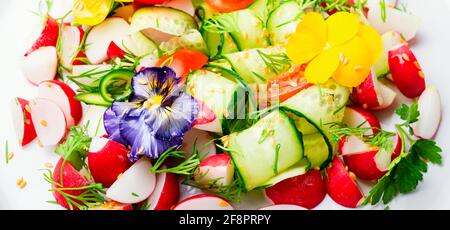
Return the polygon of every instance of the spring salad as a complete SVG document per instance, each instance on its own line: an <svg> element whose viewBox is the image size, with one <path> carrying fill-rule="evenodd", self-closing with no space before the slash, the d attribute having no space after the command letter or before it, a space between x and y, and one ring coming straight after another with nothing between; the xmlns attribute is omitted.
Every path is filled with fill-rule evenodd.
<svg viewBox="0 0 450 230"><path fill-rule="evenodd" d="M327 194L334 202L348 208L382 204L386 205L398 195L414 191L422 180L429 164L441 164L441 150L432 139L438 129L441 113L440 97L436 88L426 84L425 75L408 42L414 39L419 28L420 18L410 13L402 3L395 0L171 0L74 0L72 9L62 17L56 18L47 13L52 1L42 1L39 14L44 23L41 35L21 60L21 67L27 80L36 86L39 96L31 100L16 98L11 105L19 143L24 146L36 139L40 146L52 146L61 159L44 173L55 203L67 209L168 210L218 209L231 211L246 193L263 192L267 202L273 204L260 209L311 209L319 205ZM374 112L390 108L401 121L393 127L382 127ZM410 99L396 109L394 102L401 94ZM364 195L358 184L362 181L373 186Z"/></svg>

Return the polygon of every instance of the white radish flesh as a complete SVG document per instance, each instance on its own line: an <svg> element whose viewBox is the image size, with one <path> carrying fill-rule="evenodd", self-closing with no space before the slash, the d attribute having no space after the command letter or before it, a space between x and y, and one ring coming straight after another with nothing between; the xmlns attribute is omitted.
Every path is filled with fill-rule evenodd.
<svg viewBox="0 0 450 230"><path fill-rule="evenodd" d="M135 163L116 180L107 191L106 197L115 201L126 204L131 204L140 202L148 198L154 190L156 183L156 179L155 174L151 173L152 164L146 158L142 158Z"/></svg>
<svg viewBox="0 0 450 230"><path fill-rule="evenodd" d="M189 155L193 154L194 146L195 144L197 149L198 150L203 147L203 151L200 152L201 156L211 156L216 154L216 150L215 145L213 141L213 139L207 132L195 129L192 129L186 133L184 137L183 142L181 149L182 150L184 151Z"/></svg>
<svg viewBox="0 0 450 230"><path fill-rule="evenodd" d="M420 25L421 21L419 17L399 10L394 8L386 7L386 16L384 21L381 15L383 15L380 5L375 5L369 9L368 16L368 20L371 26L372 26L381 34L391 31L397 31L401 33L408 41L415 37Z"/></svg>
<svg viewBox="0 0 450 230"><path fill-rule="evenodd" d="M279 205L274 205L261 208L258 210L308 210L302 207L297 205L281 204Z"/></svg>
<svg viewBox="0 0 450 230"><path fill-rule="evenodd" d="M129 31L129 24L122 18L117 17L113 17L107 19L103 22L92 29L87 36L86 40L86 44L90 44L89 45L86 50L86 55L90 62L94 64L99 64L108 59L107 52L108 48L112 41L121 48L123 39L125 38Z"/></svg>
<svg viewBox="0 0 450 230"><path fill-rule="evenodd" d="M47 80L52 80L55 78L57 70L57 52L56 48L51 46L42 47L29 54L29 55L23 58L21 62L21 68L24 75L32 84L37 85L41 82Z"/></svg>
<svg viewBox="0 0 450 230"><path fill-rule="evenodd" d="M69 26L67 25L62 27L61 44L61 63L65 68L70 69L72 68L72 63L74 59L78 54L80 51L80 46L82 42L83 36L84 33L80 27Z"/></svg>
<svg viewBox="0 0 450 230"><path fill-rule="evenodd" d="M381 82L379 82L380 90L380 92L383 98L383 104L379 107L375 108L375 110L382 110L387 108L393 104L397 96L397 93L393 90Z"/></svg>
<svg viewBox="0 0 450 230"><path fill-rule="evenodd" d="M195 15L195 9L193 4L191 0L170 0L164 4L164 6L169 7L183 11L193 16Z"/></svg>
<svg viewBox="0 0 450 230"><path fill-rule="evenodd" d="M30 101L30 107L33 124L34 124L38 139L43 146L53 146L59 144L64 137L66 133L66 122L64 113L57 104L47 99L38 98Z"/></svg>
<svg viewBox="0 0 450 230"><path fill-rule="evenodd" d="M200 194L202 195L198 195L185 199L186 200L180 202L174 209L175 210L234 210L234 209L228 202L223 199L216 196L204 194Z"/></svg>
<svg viewBox="0 0 450 230"><path fill-rule="evenodd" d="M433 86L428 86L419 98L418 103L418 107L420 114L420 116L417 122L413 124L414 134L419 137L427 139L431 139L435 134L439 126L441 119L441 100L440 95L437 89Z"/></svg>
<svg viewBox="0 0 450 230"><path fill-rule="evenodd" d="M347 137L346 141L343 146L341 152L342 155L351 155L363 153L367 152L372 151L375 149L357 137L353 135L349 135L351 136Z"/></svg>

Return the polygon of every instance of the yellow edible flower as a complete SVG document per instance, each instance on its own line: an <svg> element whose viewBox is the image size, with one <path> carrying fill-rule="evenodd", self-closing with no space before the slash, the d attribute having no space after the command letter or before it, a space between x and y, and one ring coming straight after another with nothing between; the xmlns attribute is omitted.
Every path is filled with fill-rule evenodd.
<svg viewBox="0 0 450 230"><path fill-rule="evenodd" d="M356 87L367 78L373 65L377 62L381 55L382 51L382 41L380 36L375 29L362 23L357 15L346 12L339 12L334 14L325 20L321 14L312 12L305 15L299 24L296 31L290 38L286 46L287 54L292 61L297 64L308 64L305 71L305 76L308 82L317 84L324 83L332 77L336 82L344 86L351 87Z"/></svg>
<svg viewBox="0 0 450 230"><path fill-rule="evenodd" d="M115 0L75 0L73 4L73 12L75 20L78 24L93 26L98 24L104 21L107 16L112 8Z"/></svg>

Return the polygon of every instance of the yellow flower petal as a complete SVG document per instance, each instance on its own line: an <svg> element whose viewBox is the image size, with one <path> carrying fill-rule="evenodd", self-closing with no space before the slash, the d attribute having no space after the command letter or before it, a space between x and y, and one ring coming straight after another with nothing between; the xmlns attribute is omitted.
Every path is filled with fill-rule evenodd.
<svg viewBox="0 0 450 230"><path fill-rule="evenodd" d="M382 39L381 37L375 29L370 26L366 25L362 25L358 33L358 37L360 37L365 43L372 57L372 64L375 64L380 58L383 50Z"/></svg>
<svg viewBox="0 0 450 230"><path fill-rule="evenodd" d="M91 26L96 25L104 21L114 4L114 0L74 0L73 7L72 11L74 15L75 21L80 24L87 25Z"/></svg>
<svg viewBox="0 0 450 230"><path fill-rule="evenodd" d="M286 50L287 54L292 61L297 64L303 64L309 62L321 52L325 46L327 41L327 33L325 21L321 15L317 13L312 12L305 15L300 22L295 33L291 36L286 46Z"/></svg>
<svg viewBox="0 0 450 230"><path fill-rule="evenodd" d="M332 78L338 83L344 86L351 87L355 87L362 83L366 79L370 72L372 64L372 57L369 50L362 39L356 36L353 40L338 48L342 52L338 54L341 63Z"/></svg>
<svg viewBox="0 0 450 230"><path fill-rule="evenodd" d="M357 34L359 30L360 26L360 20L358 16L354 14L346 12L338 12L329 17L326 21L327 26L328 30L328 41L331 46L335 46L343 44L349 41L354 38Z"/></svg>
<svg viewBox="0 0 450 230"><path fill-rule="evenodd" d="M330 79L338 68L340 63L338 50L332 48L324 51L317 57L310 62L307 67L305 71L305 76L308 82L318 84L323 83Z"/></svg>

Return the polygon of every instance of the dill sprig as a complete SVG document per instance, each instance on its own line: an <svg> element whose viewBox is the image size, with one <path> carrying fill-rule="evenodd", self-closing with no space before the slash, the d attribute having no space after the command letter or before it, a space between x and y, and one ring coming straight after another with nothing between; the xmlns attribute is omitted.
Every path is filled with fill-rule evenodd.
<svg viewBox="0 0 450 230"><path fill-rule="evenodd" d="M203 24L202 29L202 30L214 33L222 34L225 33L230 33L237 32L239 31L237 22L236 15L235 13L228 13L226 14L222 14L209 19Z"/></svg>
<svg viewBox="0 0 450 230"><path fill-rule="evenodd" d="M267 54L260 50L256 50L261 58L264 62L268 69L269 68L273 73L278 74L280 74L288 69L292 66L291 62L287 55L284 53Z"/></svg>
<svg viewBox="0 0 450 230"><path fill-rule="evenodd" d="M208 174L206 172L202 174L196 179L202 182L200 183L194 180L186 178L182 183L191 186L198 188L209 193L223 198L229 201L236 202L240 202L241 195L243 191L242 184L239 176L236 176L232 182L228 185L224 185L219 181L224 178L219 178L208 180L202 179Z"/></svg>
<svg viewBox="0 0 450 230"><path fill-rule="evenodd" d="M58 182L53 180L53 174L50 169L46 169L46 173L44 173L44 177L45 181L46 181L52 185L52 188L48 190L51 192L55 192L59 194L65 199L70 210L72 210L76 208L80 210L85 210L92 207L102 204L106 201L104 197L100 194L107 194L103 188L102 184L97 183L85 186L79 187L72 187L68 188L63 186L64 182ZM70 191L83 191L81 194L77 195L70 194ZM61 167L61 171L62 171L65 163L65 160Z"/></svg>

